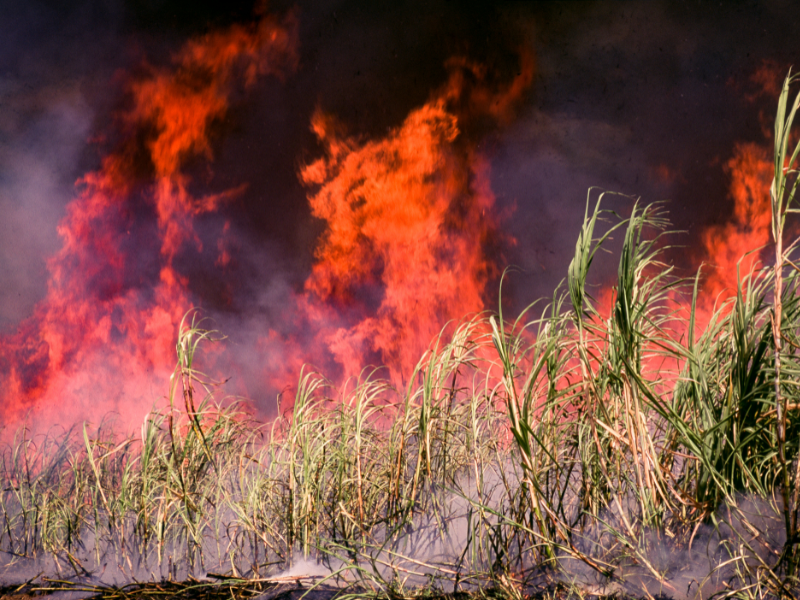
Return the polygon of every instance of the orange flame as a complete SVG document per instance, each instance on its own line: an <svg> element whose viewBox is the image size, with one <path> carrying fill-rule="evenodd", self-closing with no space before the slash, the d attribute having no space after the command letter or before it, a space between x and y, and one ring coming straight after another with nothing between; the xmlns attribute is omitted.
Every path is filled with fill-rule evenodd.
<svg viewBox="0 0 800 600"><path fill-rule="evenodd" d="M118 149L103 160L101 168L78 181L79 195L71 202L57 230L63 241L62 250L47 263L50 275L46 297L15 334L0 338L1 406L5 423L12 423L36 403L45 424L100 416L122 400L143 403L146 408L161 395L174 358L175 332L182 316L190 307L185 279L172 266L177 252L188 239L200 244L191 223L192 216L212 210L235 191L196 199L188 190L189 178L181 169L189 157L210 156L209 126L224 115L236 84L251 85L258 75L280 72L296 63L297 31L291 15L283 24L267 17L251 27L238 26L191 41L174 57L172 68L151 68L145 77L130 83L131 108L122 118L126 136ZM134 265L138 255L127 246L134 207L142 195L155 207L160 258L158 281L152 289Z"/></svg>
<svg viewBox="0 0 800 600"><path fill-rule="evenodd" d="M753 143L741 143L736 145L733 156L726 164L726 171L731 175L730 192L733 202L733 214L728 222L708 228L702 235L703 251L711 267L704 284L705 296L712 304L720 295L724 298L734 294L737 287L737 267L743 278L759 262L760 254L758 250L769 243L771 222L769 190L772 179L772 163L765 148Z"/></svg>
<svg viewBox="0 0 800 600"><path fill-rule="evenodd" d="M326 150L325 156L301 169L302 182L318 188L308 199L314 216L323 220L327 226L315 253L316 260L299 304L316 333L316 343L325 347L347 376L357 375L371 357L389 368L392 378L398 382L409 376L424 350L447 322L483 310L486 284L496 270L486 250L499 235L486 162L463 137L460 125L474 116L490 116L503 123L532 80L533 58L523 52L521 73L508 86L497 92L485 85L485 70L464 60L451 60L452 76L444 88L383 139L363 142L344 136L334 119L317 111L312 121L312 129Z"/></svg>
<svg viewBox="0 0 800 600"><path fill-rule="evenodd" d="M745 277L760 264L762 251L771 241L771 212L769 192L773 176L773 165L768 149L758 144L750 142L735 144L733 155L725 165L725 170L730 177L730 196L733 201L732 215L726 222L709 227L702 234L701 260L711 267L704 270L705 279L703 286L705 294L699 309L704 322L708 318L715 303L730 297L736 292L739 277ZM785 69L773 61L765 61L749 76L749 85L756 90L742 93L748 102L753 102L763 95L773 100L778 97ZM769 139L773 135L767 114L760 113L763 134Z"/></svg>

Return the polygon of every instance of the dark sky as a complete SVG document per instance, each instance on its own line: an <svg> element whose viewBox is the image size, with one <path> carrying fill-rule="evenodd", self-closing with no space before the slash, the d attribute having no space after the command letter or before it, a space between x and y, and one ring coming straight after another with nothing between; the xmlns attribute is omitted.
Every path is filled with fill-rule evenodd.
<svg viewBox="0 0 800 600"><path fill-rule="evenodd" d="M500 210L516 207L502 227L518 241L497 260L523 268L511 286L518 306L550 292L565 275L590 185L643 197L643 201L666 200L675 228L689 231L682 241L689 246L706 225L726 221L731 209L724 166L737 142L763 142L776 101L751 79L764 66L782 74L800 57L799 8L794 2L685 3L663 2L469 3L443 0L387 3L331 0L323 2L271 2L267 10L281 15L293 9L300 23L300 66L283 81L267 77L232 109L217 135L214 161L203 181L212 189L225 189L246 181L249 190L218 214L198 221L198 231L213 230L220 218L230 219L239 245L236 301L224 310L269 313L270 305L306 278L320 224L313 222L297 174L299 166L321 152L308 126L316 107L337 116L354 136L378 137L397 125L447 79L446 59L464 55L499 73L514 72L518 49L525 44L536 54L536 73L532 87L514 122L482 132L478 145L491 162L492 184ZM199 2L84 0L64 2L0 0L0 329L11 330L46 292L46 259L60 247L56 226L74 192L74 180L98 165L114 113L122 99L122 80L144 62L163 65L188 37L253 17L253 1ZM187 253L180 268L191 275L193 291L209 307L221 307L219 275L205 269L204 257ZM631 201L620 199L608 205L625 214ZM671 255L679 265L690 266L686 251Z"/></svg>

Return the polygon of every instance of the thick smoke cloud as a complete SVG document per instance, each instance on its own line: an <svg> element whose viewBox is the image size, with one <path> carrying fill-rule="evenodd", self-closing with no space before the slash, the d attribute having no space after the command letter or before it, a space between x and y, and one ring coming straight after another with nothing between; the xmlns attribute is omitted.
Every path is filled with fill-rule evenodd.
<svg viewBox="0 0 800 600"><path fill-rule="evenodd" d="M489 179L502 216L500 227L517 241L497 248L497 266L518 265L523 272L512 275L509 294L515 308L550 293L566 272L590 185L641 197L645 201L666 200L676 228L689 231L670 258L688 272L697 267L696 239L708 226L725 222L730 216L729 177L724 168L738 142L764 143L775 99L755 73L767 70L781 77L800 54L800 45L792 28L800 12L792 3L680 6L665 2L597 3L541 3L359 2L187 3L153 0L120 3L85 0L65 7L43 1L0 6L0 207L5 217L0 224L0 328L12 332L44 295L47 283L46 259L61 247L55 229L75 191L72 184L84 173L98 167L99 157L114 146L117 119L126 102L123 80L147 66L163 66L188 38L237 22L251 21L257 13L295 14L299 25L299 67L282 79L266 78L232 101L226 117L214 125L211 162L198 159L187 167L197 196L246 187L217 211L198 217L194 226L201 244L186 244L175 258L176 269L187 277L192 295L236 345L251 347L259 330L282 330L284 311L309 274L322 224L312 217L298 172L324 152L308 126L317 109L336 117L348 136L365 140L385 136L447 80L446 60L457 55L478 61L501 80L515 77L522 47L536 56L536 77L514 121L486 124L467 133L490 165ZM239 361L237 377L254 379L244 387L260 395L254 372L264 368ZM626 214L632 199L609 199L608 207ZM142 219L153 219L152 209L143 207Z"/></svg>

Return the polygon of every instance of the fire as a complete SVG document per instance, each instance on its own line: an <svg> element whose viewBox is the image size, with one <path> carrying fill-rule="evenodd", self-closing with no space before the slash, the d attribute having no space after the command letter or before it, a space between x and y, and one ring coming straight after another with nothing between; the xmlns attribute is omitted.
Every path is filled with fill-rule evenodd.
<svg viewBox="0 0 800 600"><path fill-rule="evenodd" d="M729 297L735 293L738 276L744 277L760 265L762 250L771 243L771 213L769 191L773 175L773 165L768 148L753 142L736 144L731 158L725 163L724 168L730 178L729 192L733 203L732 214L726 222L707 228L702 234L701 260L709 266L704 269L704 286L705 296L702 311L709 314L715 302ZM738 93L742 93L746 101L753 103L762 97L768 98L771 106L779 94L786 69L774 61L764 61L753 72L748 79L746 92L731 82ZM761 112L759 116L764 136L769 139L772 135L772 116Z"/></svg>
<svg viewBox="0 0 800 600"><path fill-rule="evenodd" d="M737 287L737 267L743 278L759 263L760 255L759 250L770 242L771 215L770 210L769 189L772 179L772 164L766 149L754 143L740 143L735 147L733 157L727 162L725 167L730 176L730 194L733 201L733 210L730 220L722 224L710 227L702 233L704 260L710 264L704 284L705 296L711 304L720 296L724 298L733 295Z"/></svg>
<svg viewBox="0 0 800 600"><path fill-rule="evenodd" d="M129 107L119 118L121 141L96 170L80 179L77 193L58 229L63 248L48 262L50 277L46 297L15 333L0 338L0 407L8 424L36 405L48 422L66 422L137 405L135 420L161 396L173 365L175 333L182 317L193 305L186 277L174 265L186 244L202 245L192 222L199 215L213 211L244 188L206 195L195 194L187 163L213 159L210 127L226 115L234 92L267 75L280 76L297 65L297 25L291 16L281 23L268 17L250 26L239 25L190 41L173 57L171 67L150 67L128 84ZM294 383L303 363L310 363L339 383L370 365L385 365L393 382L404 382L429 344L447 323L486 309L487 289L498 273L492 250L504 239L490 184L488 160L478 150L472 133L487 123L507 125L533 79L533 56L523 50L515 78L498 83L484 66L459 57L449 60L450 79L383 138L367 140L347 133L334 117L318 110L310 121L323 155L300 168L299 179L308 188L311 213L324 224L310 275L285 316L286 329L262 334L252 350L265 383L279 389ZM772 168L764 150L756 144L738 144L726 166L731 178L732 219L703 232L701 258L710 265L704 282L705 298L729 295L736 287L737 265L742 255L769 243L769 186ZM237 246L228 221L219 231L217 268L226 269ZM740 271L745 275L760 258L756 251L743 260ZM662 164L655 172L669 181L677 176ZM234 369L244 368L233 358L226 361ZM601 303L611 305L610 288Z"/></svg>
<svg viewBox="0 0 800 600"><path fill-rule="evenodd" d="M146 75L129 83L130 109L120 117L123 132L120 146L103 160L100 168L79 180L78 191L57 231L64 245L48 263L49 277L47 295L16 333L0 338L0 371L3 375L0 402L5 423L13 423L35 405L46 423L73 423L76 419L95 418L115 407L120 409L139 403L134 422L161 396L174 359L174 344L178 323L191 304L185 279L173 266L176 254L188 240L200 244L192 228L192 216L212 210L236 191L196 198L189 190L190 177L183 171L187 160L196 157L211 158L209 126L224 115L235 87L251 85L261 75L278 74L296 64L297 31L293 17L281 23L268 17L250 27L238 26L191 41L174 57L170 68L149 68ZM155 216L155 226L144 225L141 212Z"/></svg>
<svg viewBox="0 0 800 600"><path fill-rule="evenodd" d="M48 423L66 423L136 406L133 423L164 393L173 365L176 330L183 316L193 305L187 277L176 266L179 253L189 245L202 246L193 221L241 192L241 186L217 194L197 195L188 164L196 160L212 161L211 126L226 116L234 93L266 75L280 76L297 65L297 24L291 16L282 22L267 17L250 26L237 25L188 42L172 59L170 67L148 67L128 84L128 109L118 117L120 142L96 171L83 176L58 230L63 247L48 263L50 277L46 297L15 333L0 337L0 408L5 423L13 423L34 406ZM334 117L318 109L310 123L322 149L321 157L300 167L299 178L306 187L312 215L324 224L309 277L284 316L285 329L258 334L247 368L258 362L262 381L277 390L294 383L303 364L310 363L339 384L369 365L385 365L392 382L405 383L428 345L447 324L487 308L487 290L498 274L494 250L511 239L503 234L491 187L488 161L477 148L474 134L488 123L508 125L534 76L533 56L522 50L516 76L498 83L489 69L461 57L449 60L450 79L381 139L367 139L347 133ZM706 264L703 295L712 301L734 292L740 257L770 243L769 190L771 163L760 145L739 143L727 165L734 208L730 220L703 231L700 257ZM224 271L234 260L237 244L228 221L218 231L216 267ZM654 172L663 181L674 181L678 175L662 164ZM760 258L756 250L740 264L745 275ZM599 294L605 314L613 302L613 289ZM767 91L771 80L767 69L753 79ZM245 362L234 357L225 360L237 373Z"/></svg>
<svg viewBox="0 0 800 600"><path fill-rule="evenodd" d="M66 423L100 416L114 409L130 412L129 426L162 396L174 363L174 343L179 321L193 305L188 280L176 267L176 259L186 244L202 245L192 223L198 215L214 211L242 187L211 195L195 195L188 162L213 159L209 127L226 115L234 90L251 85L260 75L280 75L297 64L297 27L291 16L282 23L266 18L251 27L237 26L188 42L165 69L151 67L128 84L129 107L119 118L121 141L96 171L83 176L58 230L64 246L48 263L50 275L47 295L16 333L0 338L0 365L4 374L1 404L6 423L13 423L34 406L42 423ZM383 139L366 141L344 134L334 119L318 110L311 122L325 156L301 168L300 181L314 191L308 196L313 215L326 224L305 289L296 294L296 310L285 315L286 331L267 331L251 349L261 363L262 379L278 389L294 382L304 362L333 368L332 378L355 375L367 364L386 364L396 382L408 376L425 348L447 322L483 309L486 286L497 270L488 250L501 238L486 162L468 136L472 121L506 123L533 78L533 57L523 52L518 75L508 84L497 84L483 67L465 60L452 60L450 81ZM226 221L216 241L217 268L226 269L237 244ZM229 356L223 362L237 372L254 360L251 355L242 365Z"/></svg>
<svg viewBox="0 0 800 600"><path fill-rule="evenodd" d="M358 309L353 323L325 334L325 343L348 374L358 373L365 350L379 353L383 361L408 374L423 350L446 321L483 308L482 298L491 267L483 252L487 239L497 234L492 212L494 199L468 156L458 156L452 147L459 134L456 117L446 111L441 100L412 112L401 127L382 140L361 145L339 138L322 115L315 115L313 127L329 156L306 167L302 173L303 182L322 186L310 199L313 215L325 221L328 227L316 252L317 261L305 286L308 302Z"/></svg>
<svg viewBox="0 0 800 600"><path fill-rule="evenodd" d="M484 309L486 286L497 270L486 249L500 237L486 162L463 136L461 126L474 116L488 115L503 123L530 83L533 70L531 57L523 54L521 73L499 92L485 85L485 70L464 60L451 60L452 75L448 83L423 106L411 112L402 124L382 139L362 142L344 135L334 119L318 111L312 121L312 128L325 150L325 156L303 167L300 175L303 182L316 190L308 197L313 214L327 225L315 254L316 260L299 304L314 331L317 345L326 348L345 376L356 375L373 358L373 363L388 366L393 380L398 382L409 376L421 355L445 324Z"/></svg>

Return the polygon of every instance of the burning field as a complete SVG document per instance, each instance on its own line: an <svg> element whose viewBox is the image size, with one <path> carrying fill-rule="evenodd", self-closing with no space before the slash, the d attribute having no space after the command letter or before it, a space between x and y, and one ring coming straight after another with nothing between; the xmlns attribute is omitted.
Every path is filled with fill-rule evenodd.
<svg viewBox="0 0 800 600"><path fill-rule="evenodd" d="M745 598L796 597L800 586L800 374L796 187L798 85L791 75L785 16L764 9L731 16L651 4L463 7L272 6L86 3L70 10L43 5L8 13L9 28L44 41L30 52L10 33L0 90L0 201L10 217L1 227L6 290L0 297L0 579L2 594L84 594L107 598L165 596L299 597L301 593L399 598L428 596ZM738 47L744 23L768 23L776 34L725 63L716 48ZM721 19L739 36L702 38L700 25Z"/></svg>

